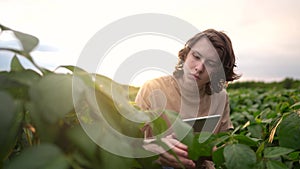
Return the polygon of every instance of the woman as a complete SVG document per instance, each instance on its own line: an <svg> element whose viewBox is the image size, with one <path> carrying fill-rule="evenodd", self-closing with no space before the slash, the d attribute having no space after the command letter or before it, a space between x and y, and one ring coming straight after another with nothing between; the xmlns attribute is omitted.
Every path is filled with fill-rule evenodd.
<svg viewBox="0 0 300 169"><path fill-rule="evenodd" d="M185 118L204 116L215 114L220 114L221 118L213 132L217 133L231 129L233 127L229 117L229 103L227 94L225 90L225 86L228 81L238 80L239 76L234 72L235 62L235 57L230 38L224 33L213 29L209 29L197 34L189 40L187 42L184 48L179 51L179 61L175 68L173 75L161 77L147 82L142 86L136 97L136 104L144 110L172 110L179 113L180 117ZM196 163L188 158L187 146L179 142L174 135L169 135L164 139L167 143L177 155L182 163L187 168L199 168L204 167L209 168L213 168L212 162L202 161L201 164ZM173 155L165 151L159 151L161 156L156 161L164 166L176 168L181 166ZM150 126L145 126L144 130L145 138L153 136ZM170 121L165 117L167 122Z"/></svg>

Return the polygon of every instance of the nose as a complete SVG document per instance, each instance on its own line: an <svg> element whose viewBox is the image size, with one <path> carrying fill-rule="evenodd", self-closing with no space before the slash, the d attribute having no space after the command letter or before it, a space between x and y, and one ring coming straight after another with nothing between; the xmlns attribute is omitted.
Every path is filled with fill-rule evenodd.
<svg viewBox="0 0 300 169"><path fill-rule="evenodd" d="M195 68L196 73L203 73L205 69L205 67L202 61L198 61L200 62L196 62L198 63L196 64L194 70Z"/></svg>

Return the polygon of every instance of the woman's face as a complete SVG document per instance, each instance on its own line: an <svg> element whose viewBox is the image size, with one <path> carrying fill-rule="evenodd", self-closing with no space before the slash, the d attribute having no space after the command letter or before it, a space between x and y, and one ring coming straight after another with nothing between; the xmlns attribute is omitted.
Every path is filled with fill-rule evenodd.
<svg viewBox="0 0 300 169"><path fill-rule="evenodd" d="M188 81L192 81L198 85L200 87L202 87L209 82L210 82L210 74L220 65L220 61L219 56L216 50L210 41L206 36L203 36L193 45L185 60L184 67L184 79Z"/></svg>

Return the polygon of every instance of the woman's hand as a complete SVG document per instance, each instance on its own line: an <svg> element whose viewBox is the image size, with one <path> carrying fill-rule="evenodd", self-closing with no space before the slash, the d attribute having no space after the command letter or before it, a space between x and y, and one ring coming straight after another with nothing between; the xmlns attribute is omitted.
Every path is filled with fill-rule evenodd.
<svg viewBox="0 0 300 169"><path fill-rule="evenodd" d="M147 145L144 146L145 149L149 151L150 151L161 154L157 161L160 164L164 166L167 166L177 168L182 168L182 164L185 168L195 168L195 163L191 160L188 157L188 147L184 144L177 140L174 136L175 135L170 135L166 137L161 139L164 143L168 145L171 150L175 153L180 161L181 162L178 161L174 155L168 152L161 147L156 144L151 143Z"/></svg>

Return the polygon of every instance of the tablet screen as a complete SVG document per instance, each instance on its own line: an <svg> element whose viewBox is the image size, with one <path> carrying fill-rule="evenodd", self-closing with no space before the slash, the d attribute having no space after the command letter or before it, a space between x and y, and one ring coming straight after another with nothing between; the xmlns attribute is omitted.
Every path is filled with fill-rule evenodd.
<svg viewBox="0 0 300 169"><path fill-rule="evenodd" d="M210 115L208 116L199 117L193 118L183 119L183 121L187 123L192 126L193 126L194 132L202 132L200 131L212 132L214 131L217 125L221 115Z"/></svg>

